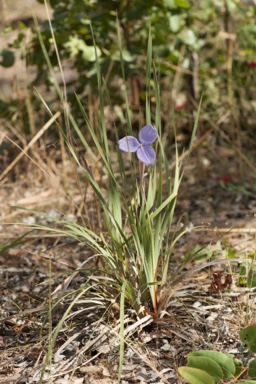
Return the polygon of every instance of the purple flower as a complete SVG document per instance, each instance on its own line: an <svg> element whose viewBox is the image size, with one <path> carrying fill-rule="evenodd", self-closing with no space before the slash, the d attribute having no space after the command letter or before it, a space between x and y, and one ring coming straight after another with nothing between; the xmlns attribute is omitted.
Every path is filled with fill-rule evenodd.
<svg viewBox="0 0 256 384"><path fill-rule="evenodd" d="M127 136L123 138L118 141L119 149L125 152L137 152L137 156L140 161L146 165L150 165L154 164L156 156L154 149L150 145L156 140L157 136L157 131L152 125L148 125L144 127L139 131L139 142L135 137L131 136Z"/></svg>

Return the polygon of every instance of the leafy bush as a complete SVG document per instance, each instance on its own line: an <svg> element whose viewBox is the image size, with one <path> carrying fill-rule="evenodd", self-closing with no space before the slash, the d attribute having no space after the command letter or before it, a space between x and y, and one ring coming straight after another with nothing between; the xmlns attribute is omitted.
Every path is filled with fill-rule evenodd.
<svg viewBox="0 0 256 384"><path fill-rule="evenodd" d="M107 2L103 0L89 1L74 1L64 2L60 0L49 0L53 11L52 25L60 59L64 67L73 67L73 75L66 80L71 86L69 100L78 119L81 115L73 94L74 89L84 104L93 105L96 98L97 78L95 67L95 54L91 28L93 27L101 71L111 96L113 120L124 122L125 99L120 89L124 84L120 63L120 56L115 27L117 16L120 21L123 44L122 57L126 79L129 83L129 99L132 111L132 122L137 120L139 110L143 110L146 96L146 43L149 25L151 26L153 42L152 54L157 68L157 75L162 86L164 96L162 102L162 122L170 130L170 105L181 111L178 126L192 126L191 114L197 106L200 94L204 91L204 113L202 117L212 126L211 119L217 120L227 113L223 123L227 122L228 127L227 136L233 140L236 134L230 126L240 125L252 135L255 88L250 86L255 80L255 68L252 64L256 62L255 53L255 7L249 7L234 0L223 2L204 0L199 3L185 0L157 0L153 5L145 0L139 2L134 0ZM33 40L28 47L27 62L32 65L36 65L38 70L37 84L46 83L52 91L53 74L49 74L35 28ZM54 44L51 28L47 20L41 27L41 33L54 70L58 70L59 63ZM20 22L20 34L12 46L16 48L24 43L24 25ZM154 112L154 93L151 94L151 107Z"/></svg>

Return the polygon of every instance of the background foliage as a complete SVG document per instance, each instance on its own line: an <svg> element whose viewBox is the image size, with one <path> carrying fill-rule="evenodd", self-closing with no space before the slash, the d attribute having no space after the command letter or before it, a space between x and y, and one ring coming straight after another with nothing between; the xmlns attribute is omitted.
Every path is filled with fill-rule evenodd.
<svg viewBox="0 0 256 384"><path fill-rule="evenodd" d="M143 112L145 95L146 53L148 30L151 25L153 41L153 56L162 88L162 118L168 132L170 128L170 109L177 109L179 117L178 125L186 130L192 127L192 119L200 96L204 91L204 112L202 116L205 122L205 127L212 126L211 120L217 121L223 117L222 127L225 128L230 139L236 142L241 130L247 130L248 136L252 136L255 107L255 75L256 7L248 2L229 0L206 0L189 2L185 0L157 0L153 2L129 0L119 1L74 1L64 2L60 0L51 0L50 4L53 10L52 24L58 49L64 68L72 68L72 72L65 75L69 93L69 99L74 109L74 89L88 109L94 107L97 96L94 96L96 84L95 53L93 46L92 27L98 49L102 74L110 92L112 105L108 120L113 120L123 127L125 121L123 93L119 90L124 86L121 71L116 29L116 17L119 18L123 37L123 58L125 65L125 72L129 88L129 101L134 113L133 120L137 120L139 113ZM29 65L37 65L37 78L33 85L47 84L48 90L52 90L53 77L49 74L38 39L35 27L32 27L33 37L26 50L26 60ZM42 36L54 68L58 73L58 63L50 29L49 22L45 21L41 28ZM8 48L18 48L24 45L24 22L11 27L21 30L18 37ZM5 49L2 64L11 64ZM231 113L224 117L228 110Z"/></svg>

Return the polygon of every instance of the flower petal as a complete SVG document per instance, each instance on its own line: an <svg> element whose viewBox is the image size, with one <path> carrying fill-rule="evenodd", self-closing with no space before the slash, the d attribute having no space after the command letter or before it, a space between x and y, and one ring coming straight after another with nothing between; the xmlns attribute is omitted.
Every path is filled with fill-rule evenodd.
<svg viewBox="0 0 256 384"><path fill-rule="evenodd" d="M126 136L118 141L119 149L125 152L136 152L140 146L140 144L136 138L132 136Z"/></svg>
<svg viewBox="0 0 256 384"><path fill-rule="evenodd" d="M151 144L156 140L157 136L157 130L151 125L147 125L140 130L139 135L139 139L140 143L144 144L145 145Z"/></svg>
<svg viewBox="0 0 256 384"><path fill-rule="evenodd" d="M146 165L150 165L154 164L156 156L154 149L150 146L146 145L147 146L140 147L137 151L137 156L140 161Z"/></svg>

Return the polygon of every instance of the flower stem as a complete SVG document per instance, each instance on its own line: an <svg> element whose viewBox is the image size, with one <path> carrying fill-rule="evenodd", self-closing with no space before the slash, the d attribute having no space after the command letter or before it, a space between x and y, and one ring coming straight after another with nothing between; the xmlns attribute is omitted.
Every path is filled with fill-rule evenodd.
<svg viewBox="0 0 256 384"><path fill-rule="evenodd" d="M140 163L140 178L139 191L144 190L144 180L145 164L141 162Z"/></svg>

